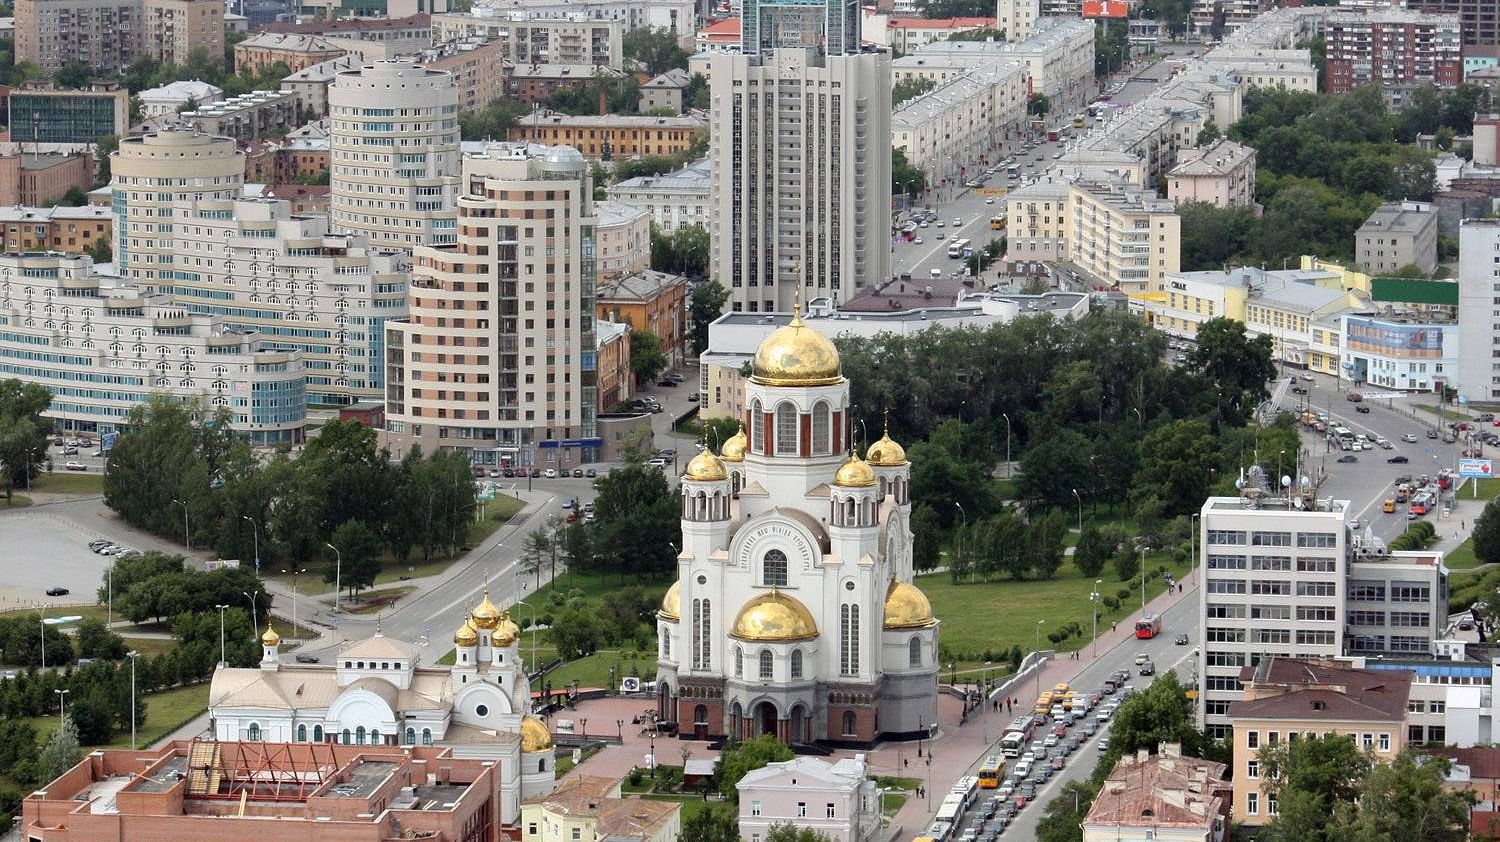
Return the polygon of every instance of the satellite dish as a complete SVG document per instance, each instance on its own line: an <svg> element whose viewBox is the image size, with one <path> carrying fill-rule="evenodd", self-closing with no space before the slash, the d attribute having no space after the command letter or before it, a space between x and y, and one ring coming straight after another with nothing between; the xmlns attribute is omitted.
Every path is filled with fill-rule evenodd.
<svg viewBox="0 0 1500 842"><path fill-rule="evenodd" d="M1282 487L1287 488L1291 487L1292 482L1292 478L1288 475L1283 475L1281 478L1281 483Z"/></svg>

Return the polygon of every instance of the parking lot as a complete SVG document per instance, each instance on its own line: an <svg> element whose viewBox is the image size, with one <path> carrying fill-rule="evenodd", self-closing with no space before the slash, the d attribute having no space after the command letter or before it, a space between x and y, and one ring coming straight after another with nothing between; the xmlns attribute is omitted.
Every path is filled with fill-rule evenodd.
<svg viewBox="0 0 1500 842"><path fill-rule="evenodd" d="M69 521L42 512L14 511L0 518L0 546L5 548L4 581L0 585L0 611L22 607L38 601L56 604L92 603L96 589L110 560L91 551L87 542L97 538L114 538L124 540L121 536L85 534ZM71 593L64 596L47 596L46 590L58 587L67 588Z"/></svg>

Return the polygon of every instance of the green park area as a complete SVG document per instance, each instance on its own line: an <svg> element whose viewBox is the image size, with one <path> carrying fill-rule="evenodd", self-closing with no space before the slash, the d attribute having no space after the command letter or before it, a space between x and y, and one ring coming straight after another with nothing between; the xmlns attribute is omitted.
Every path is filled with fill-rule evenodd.
<svg viewBox="0 0 1500 842"><path fill-rule="evenodd" d="M145 707L145 722L137 727L136 739L139 747L148 746L187 724L208 710L209 683L200 683L168 690L140 694L137 702ZM45 743L58 726L59 721L57 715L44 715L26 719L35 727L39 742ZM130 735L127 729L116 734L110 741L96 746L85 743L84 748L130 748Z"/></svg>

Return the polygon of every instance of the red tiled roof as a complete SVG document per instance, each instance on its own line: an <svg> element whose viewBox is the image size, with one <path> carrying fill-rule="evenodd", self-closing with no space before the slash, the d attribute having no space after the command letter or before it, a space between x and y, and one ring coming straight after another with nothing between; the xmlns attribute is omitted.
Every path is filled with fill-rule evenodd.
<svg viewBox="0 0 1500 842"><path fill-rule="evenodd" d="M1472 779L1500 779L1500 748L1480 746L1465 748L1444 746L1425 749L1428 754L1449 758L1456 764L1467 766Z"/></svg>
<svg viewBox="0 0 1500 842"><path fill-rule="evenodd" d="M1257 697L1230 703L1229 717L1400 722L1405 718L1410 690L1411 673L1391 670L1364 670L1301 659L1271 658L1252 670L1246 667L1240 678Z"/></svg>
<svg viewBox="0 0 1500 842"><path fill-rule="evenodd" d="M701 29L699 34L709 40L719 40L738 39L741 34L741 20L737 17L732 17L714 22Z"/></svg>
<svg viewBox="0 0 1500 842"><path fill-rule="evenodd" d="M909 29L965 29L994 28L997 22L995 18L983 17L956 17L947 19L903 18L896 18L890 19L887 25L888 29L904 28Z"/></svg>

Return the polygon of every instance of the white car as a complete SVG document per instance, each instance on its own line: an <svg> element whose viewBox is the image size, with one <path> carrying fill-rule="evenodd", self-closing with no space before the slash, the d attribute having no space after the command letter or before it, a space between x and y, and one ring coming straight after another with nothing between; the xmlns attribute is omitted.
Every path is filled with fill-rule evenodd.
<svg viewBox="0 0 1500 842"><path fill-rule="evenodd" d="M914 238L913 243L916 244L924 244L924 239L919 236Z"/></svg>
<svg viewBox="0 0 1500 842"><path fill-rule="evenodd" d="M1408 443L1415 443L1418 441L1418 437L1414 434L1408 433L1401 436L1402 441Z"/></svg>
<svg viewBox="0 0 1500 842"><path fill-rule="evenodd" d="M557 470L549 468L544 470L543 475L546 478L557 478Z"/></svg>
<svg viewBox="0 0 1500 842"><path fill-rule="evenodd" d="M87 469L85 464L77 461L69 461L65 463L65 469L71 471L84 471Z"/></svg>
<svg viewBox="0 0 1500 842"><path fill-rule="evenodd" d="M963 222L960 218L955 217L952 223L955 227L962 226Z"/></svg>
<svg viewBox="0 0 1500 842"><path fill-rule="evenodd" d="M1149 655L1142 653L1137 655L1133 663L1138 666L1144 663L1149 660Z"/></svg>
<svg viewBox="0 0 1500 842"><path fill-rule="evenodd" d="M992 197L987 197L984 204L991 205L995 204L995 199Z"/></svg>

